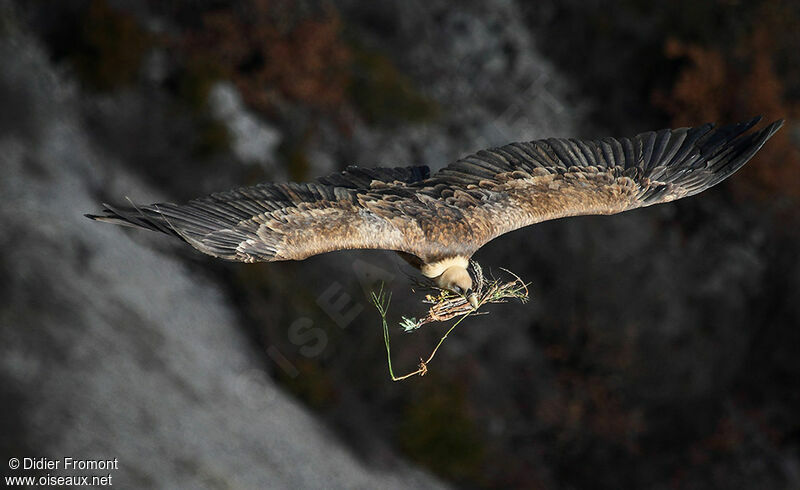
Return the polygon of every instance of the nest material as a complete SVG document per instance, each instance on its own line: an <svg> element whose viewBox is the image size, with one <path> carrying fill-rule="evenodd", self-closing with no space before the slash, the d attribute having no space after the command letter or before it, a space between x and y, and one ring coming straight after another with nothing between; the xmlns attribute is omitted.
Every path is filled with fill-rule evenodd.
<svg viewBox="0 0 800 490"><path fill-rule="evenodd" d="M378 293L372 292L372 299L381 316L389 373L393 381L399 381L415 375L424 376L428 371L428 365L448 335L468 316L487 314L479 311L484 304L497 303L505 303L510 299L517 299L524 303L529 299L528 284L524 283L517 275L505 269L503 271L513 276L514 280L506 282L495 279L487 280L478 262L470 261L475 281L473 289L478 298L478 307L474 309L466 298L450 291L439 288L431 282L415 281L418 289L427 290L423 303L432 304L426 316L420 320L403 317L400 326L408 333L415 331L425 324L447 321L458 318L441 338L427 359L420 358L418 369L401 376L395 376L392 365L387 316L391 295L387 295L382 288Z"/></svg>
<svg viewBox="0 0 800 490"><path fill-rule="evenodd" d="M482 315L487 313L478 311L484 304L505 303L510 299L517 299L524 303L529 299L529 293L526 284L515 274L505 269L501 269L513 276L515 280L504 282L493 278L488 280L484 275L481 267L476 261L471 261L470 265L475 279L474 290L478 298L478 307L474 309L465 297L437 287L431 282L416 281L418 288L428 292L422 302L431 305L426 316L420 319L403 317L400 326L407 332L412 332L426 324L438 322L445 322L457 317L471 314L476 315Z"/></svg>

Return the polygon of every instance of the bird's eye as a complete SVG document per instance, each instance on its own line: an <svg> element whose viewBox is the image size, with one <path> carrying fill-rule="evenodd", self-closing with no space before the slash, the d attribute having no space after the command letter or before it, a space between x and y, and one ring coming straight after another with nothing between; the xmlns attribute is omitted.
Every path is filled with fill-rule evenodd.
<svg viewBox="0 0 800 490"><path fill-rule="evenodd" d="M463 289L458 286L453 286L453 291L458 294L461 295L463 294Z"/></svg>

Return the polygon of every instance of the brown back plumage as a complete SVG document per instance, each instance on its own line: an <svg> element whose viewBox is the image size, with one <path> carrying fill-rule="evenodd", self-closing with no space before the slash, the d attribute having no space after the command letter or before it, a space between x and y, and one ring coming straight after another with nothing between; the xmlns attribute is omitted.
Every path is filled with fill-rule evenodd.
<svg viewBox="0 0 800 490"><path fill-rule="evenodd" d="M364 248L393 250L414 255L426 264L450 256L470 256L489 240L520 227L560 217L589 214L611 214L694 195L722 181L744 165L781 126L783 121L775 121L760 131L748 132L760 118L716 129L711 125L644 133L631 138L608 138L597 140L551 139L508 145L479 152L455 162L431 177L426 167L386 168L354 168L307 183L265 184L212 195L181 205L167 203L119 209L105 204L104 215L89 218L146 228L179 236L202 252L222 258L247 262L301 259L332 250Z"/></svg>

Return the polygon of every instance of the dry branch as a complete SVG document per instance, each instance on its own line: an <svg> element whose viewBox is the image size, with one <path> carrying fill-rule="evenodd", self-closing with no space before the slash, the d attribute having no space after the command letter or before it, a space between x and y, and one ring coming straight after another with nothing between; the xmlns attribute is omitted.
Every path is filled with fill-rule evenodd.
<svg viewBox="0 0 800 490"><path fill-rule="evenodd" d="M381 317L390 376L394 382L419 374L421 377L427 373L429 364L448 335L466 318L471 315L480 315L489 313L479 311L484 304L505 303L510 299L518 299L524 304L529 298L528 284L524 283L517 275L505 269L500 269L513 276L513 280L504 282L493 278L487 280L478 262L471 261L470 265L475 279L474 290L478 298L478 307L473 309L465 297L437 287L430 281L416 281L416 288L426 293L422 302L430 305L426 316L418 320L414 318L403 317L400 326L406 333L410 333L427 324L447 321L458 318L441 338L427 359L421 359L418 369L401 376L396 376L393 371L391 356L387 316L391 295L384 292L382 286L378 293L372 292L372 299Z"/></svg>

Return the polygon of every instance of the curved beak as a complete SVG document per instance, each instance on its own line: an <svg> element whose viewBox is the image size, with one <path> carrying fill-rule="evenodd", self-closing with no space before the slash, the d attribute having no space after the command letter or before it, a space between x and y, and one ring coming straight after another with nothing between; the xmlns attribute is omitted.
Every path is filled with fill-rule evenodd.
<svg viewBox="0 0 800 490"><path fill-rule="evenodd" d="M466 296L465 294L467 300L473 308L477 310L478 308L478 299L475 293L470 289L466 292Z"/></svg>

